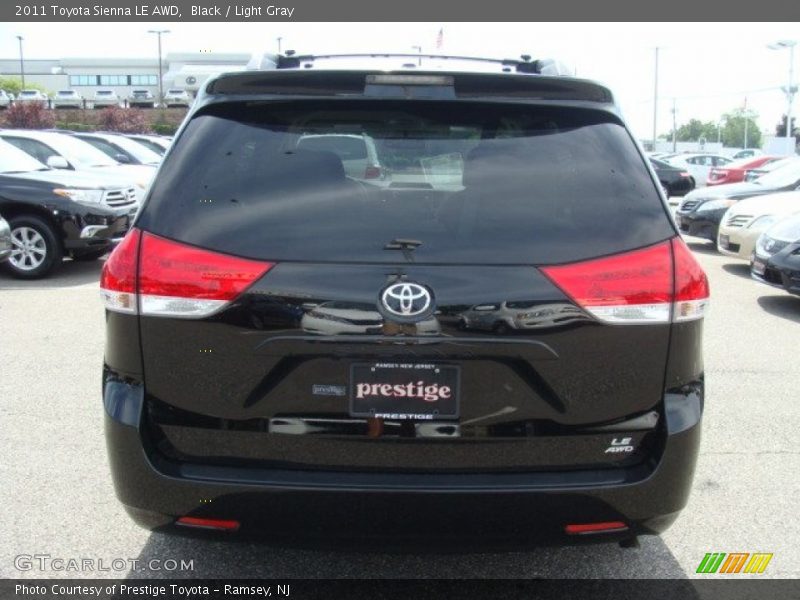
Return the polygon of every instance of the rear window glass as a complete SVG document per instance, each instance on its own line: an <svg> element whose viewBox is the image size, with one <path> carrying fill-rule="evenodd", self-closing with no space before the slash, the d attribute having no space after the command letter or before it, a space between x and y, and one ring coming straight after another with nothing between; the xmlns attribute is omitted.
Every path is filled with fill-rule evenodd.
<svg viewBox="0 0 800 600"><path fill-rule="evenodd" d="M674 233L658 192L629 134L613 115L588 109L482 103L327 100L317 101L227 103L210 106L189 121L162 167L138 222L140 227L169 238L236 255L274 261L463 263L480 264L552 264L623 251L661 241ZM366 136L374 143L380 169L349 171L336 148L346 136Z"/></svg>
<svg viewBox="0 0 800 600"><path fill-rule="evenodd" d="M334 153L343 160L350 160L367 159L366 143L364 137L353 137L338 135L323 135L321 136L306 136L299 139L297 147L302 149L315 150Z"/></svg>

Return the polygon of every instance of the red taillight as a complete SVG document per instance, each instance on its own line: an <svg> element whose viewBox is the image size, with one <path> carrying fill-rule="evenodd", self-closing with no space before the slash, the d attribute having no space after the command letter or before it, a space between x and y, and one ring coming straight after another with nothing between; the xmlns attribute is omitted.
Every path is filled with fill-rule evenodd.
<svg viewBox="0 0 800 600"><path fill-rule="evenodd" d="M134 280L138 249L138 284L135 289L129 285L123 290L111 268L107 277L105 268L101 285L107 309L119 310L118 303L108 302L121 292L125 292L133 300L128 304L134 308L123 312L136 312L136 300L138 296L140 314L198 318L207 316L219 310L233 300L272 267L272 263L250 260L197 248L149 234L131 230L138 243L127 244L127 236L109 259L108 263L119 253L118 261L132 273L125 282Z"/></svg>
<svg viewBox="0 0 800 600"><path fill-rule="evenodd" d="M686 178L690 177L690 173L688 172L680 172L680 177Z"/></svg>
<svg viewBox="0 0 800 600"><path fill-rule="evenodd" d="M380 167L371 165L368 165L365 170L364 179L378 179L382 177L382 171Z"/></svg>
<svg viewBox="0 0 800 600"><path fill-rule="evenodd" d="M675 305L673 317L673 321L685 321L703 317L708 305L708 301L710 294L710 289L706 275L685 242L681 238L676 238L672 240L675 269Z"/></svg>
<svg viewBox="0 0 800 600"><path fill-rule="evenodd" d="M577 304L601 321L624 324L637 323L668 323L672 315L679 321L702 317L708 299L708 286L699 285L697 279L701 274L705 282L705 276L689 250L681 240L674 239L643 249L604 258L566 265L542 268L543 272ZM694 282L687 294L696 296L677 299L675 294L676 284L688 278ZM690 310L687 300L693 303L694 308ZM677 257L673 265L673 251Z"/></svg>
<svg viewBox="0 0 800 600"><path fill-rule="evenodd" d="M141 234L138 229L131 229L119 244L112 252L104 264L101 274L100 282L101 292L105 306L110 310L127 313L135 313L137 309L136 304L136 275L138 251Z"/></svg>
<svg viewBox="0 0 800 600"><path fill-rule="evenodd" d="M628 526L624 522L618 521L612 521L608 522L602 522L578 524L569 524L565 526L566 533L572 535L578 535L598 533L608 533L627 530Z"/></svg>
<svg viewBox="0 0 800 600"><path fill-rule="evenodd" d="M185 517L181 517L175 522L179 525L196 528L229 531L235 531L239 529L240 525L239 521L209 518Z"/></svg>

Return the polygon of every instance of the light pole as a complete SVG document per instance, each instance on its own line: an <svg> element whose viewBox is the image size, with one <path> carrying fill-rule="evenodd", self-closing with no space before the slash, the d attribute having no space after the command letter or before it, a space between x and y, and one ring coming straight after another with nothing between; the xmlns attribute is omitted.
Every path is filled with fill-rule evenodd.
<svg viewBox="0 0 800 600"><path fill-rule="evenodd" d="M787 97L786 139L792 138L792 112L793 98L796 91L796 87L793 82L794 76L794 48L797 44L797 40L781 40L768 45L768 48L775 50L784 49L788 49L790 58L789 63L789 79L788 86L783 89Z"/></svg>
<svg viewBox="0 0 800 600"><path fill-rule="evenodd" d="M277 42L278 53L280 56L282 47L281 49L282 36L281 38L280 36L276 38Z"/></svg>
<svg viewBox="0 0 800 600"><path fill-rule="evenodd" d="M657 125L658 103L658 80L659 58L659 47L655 47L655 60L654 83L654 105L653 126L652 145L653 151L655 151L657 138Z"/></svg>
<svg viewBox="0 0 800 600"><path fill-rule="evenodd" d="M21 35L17 35L19 46L20 63L21 85L22 89L25 89L25 74L24 70L23 49L23 39L24 39Z"/></svg>
<svg viewBox="0 0 800 600"><path fill-rule="evenodd" d="M418 51L419 56L418 61L418 65L421 66L422 62L422 47L417 45L410 47L413 49Z"/></svg>
<svg viewBox="0 0 800 600"><path fill-rule="evenodd" d="M158 81L159 87L159 104L163 106L164 97L163 90L162 56L162 46L161 39L162 35L170 33L170 30L148 30L148 33L157 35L158 41L158 71L159 77Z"/></svg>

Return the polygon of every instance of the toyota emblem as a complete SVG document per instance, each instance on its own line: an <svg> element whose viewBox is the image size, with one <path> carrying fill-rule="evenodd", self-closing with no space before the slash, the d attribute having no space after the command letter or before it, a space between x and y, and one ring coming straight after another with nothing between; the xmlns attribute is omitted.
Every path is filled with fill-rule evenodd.
<svg viewBox="0 0 800 600"><path fill-rule="evenodd" d="M414 317L425 314L432 307L432 300L431 293L424 287L416 283L400 282L389 286L381 293L381 300L383 307L389 314L400 317Z"/></svg>

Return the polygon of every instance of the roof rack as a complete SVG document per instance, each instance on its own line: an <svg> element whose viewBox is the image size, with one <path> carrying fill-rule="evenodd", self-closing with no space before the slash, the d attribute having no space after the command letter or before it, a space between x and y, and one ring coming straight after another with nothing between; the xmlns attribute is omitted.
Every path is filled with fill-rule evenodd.
<svg viewBox="0 0 800 600"><path fill-rule="evenodd" d="M266 53L253 56L247 66L247 70L263 70L313 68L316 61L339 60L399 59L407 61L400 68L411 69L421 67L423 60L440 62L436 68L441 68L441 62L454 62L479 63L498 66L501 72L513 73L569 76L573 74L565 65L554 59L532 59L530 55L523 55L518 59L504 59L436 54L392 53L368 53L300 55L290 50L283 54Z"/></svg>

